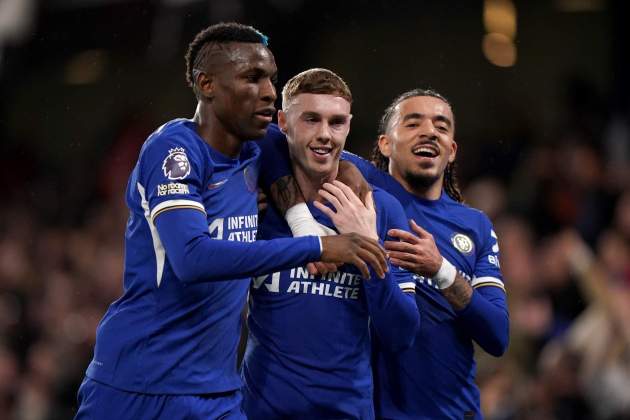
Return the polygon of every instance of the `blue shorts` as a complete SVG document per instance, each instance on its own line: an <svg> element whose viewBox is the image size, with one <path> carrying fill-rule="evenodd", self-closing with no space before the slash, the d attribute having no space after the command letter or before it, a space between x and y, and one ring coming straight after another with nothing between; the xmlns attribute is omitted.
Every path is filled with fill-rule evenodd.
<svg viewBox="0 0 630 420"><path fill-rule="evenodd" d="M148 419L183 420L203 419L232 420L247 420L241 409L241 390L217 394L185 395L175 395L147 394L123 391L85 377L79 389L78 396L79 408L74 420L120 420L131 419L135 420Z"/></svg>

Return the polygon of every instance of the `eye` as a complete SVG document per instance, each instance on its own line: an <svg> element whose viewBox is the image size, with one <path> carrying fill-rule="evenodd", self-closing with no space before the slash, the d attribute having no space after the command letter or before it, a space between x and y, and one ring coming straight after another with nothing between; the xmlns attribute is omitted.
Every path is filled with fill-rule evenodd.
<svg viewBox="0 0 630 420"><path fill-rule="evenodd" d="M339 119L334 119L330 121L330 125L333 127L338 128L340 128L344 126L346 122L346 120L342 118L337 118Z"/></svg>
<svg viewBox="0 0 630 420"><path fill-rule="evenodd" d="M260 78L261 77L257 74L249 74L247 75L246 76L246 80L249 82L253 83L257 83Z"/></svg>
<svg viewBox="0 0 630 420"><path fill-rule="evenodd" d="M406 128L415 128L419 127L419 123L415 122L410 122L405 125Z"/></svg>
<svg viewBox="0 0 630 420"><path fill-rule="evenodd" d="M445 125L438 125L440 126L436 126L437 130L441 132L446 133L448 132L448 127Z"/></svg>

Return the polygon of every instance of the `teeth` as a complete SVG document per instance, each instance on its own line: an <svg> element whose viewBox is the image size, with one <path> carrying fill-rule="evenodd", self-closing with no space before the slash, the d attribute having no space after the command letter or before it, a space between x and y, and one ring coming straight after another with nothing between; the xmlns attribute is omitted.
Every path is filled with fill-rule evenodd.
<svg viewBox="0 0 630 420"><path fill-rule="evenodd" d="M320 154L322 155L330 153L331 149L327 148L311 148L312 151L318 154Z"/></svg>
<svg viewBox="0 0 630 420"><path fill-rule="evenodd" d="M433 149L428 147L421 146L413 149L413 153L417 155L424 154L434 157L437 156L437 152Z"/></svg>

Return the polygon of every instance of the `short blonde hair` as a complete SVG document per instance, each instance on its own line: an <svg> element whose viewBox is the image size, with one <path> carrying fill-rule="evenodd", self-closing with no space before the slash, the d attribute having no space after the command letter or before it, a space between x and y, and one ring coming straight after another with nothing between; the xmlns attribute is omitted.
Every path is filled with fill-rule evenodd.
<svg viewBox="0 0 630 420"><path fill-rule="evenodd" d="M352 95L348 86L342 78L330 70L322 68L312 68L296 75L289 80L284 86L282 92L283 108L285 108L295 96L303 93L336 95L345 99L352 104Z"/></svg>

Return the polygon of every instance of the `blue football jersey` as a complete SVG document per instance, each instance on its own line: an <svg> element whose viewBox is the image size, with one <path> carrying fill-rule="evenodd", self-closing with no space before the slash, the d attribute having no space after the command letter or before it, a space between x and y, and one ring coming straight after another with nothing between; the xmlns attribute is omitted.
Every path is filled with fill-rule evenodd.
<svg viewBox="0 0 630 420"><path fill-rule="evenodd" d="M390 274L383 280L374 277L367 282L354 267L342 266L338 272L320 276L310 276L305 267L298 267L255 278L250 290L248 324L249 336L242 371L244 382L244 409L250 419L298 418L303 419L374 419L373 398L373 382L371 368L370 319L374 324L381 315L371 309L371 305L382 305L383 291L374 290L388 282L395 295L408 305L412 314L418 311L412 296L403 292L414 292L415 284L410 273L397 267L390 267ZM385 238L388 229L395 228L408 230L408 223L401 205L385 191L374 189L379 238ZM260 238L290 237L291 233L285 221L273 208L269 208L260 227ZM334 229L332 222L315 207L308 206L319 223ZM411 340L417 327L417 324L400 332ZM399 327L393 319L384 324L392 330Z"/></svg>
<svg viewBox="0 0 630 420"><path fill-rule="evenodd" d="M406 351L394 354L375 341L375 401L378 418L393 419L481 418L479 392L475 382L476 364L473 356L474 350L469 331L459 323L456 313L430 278L415 276L417 306L423 308L423 318L412 348ZM356 155L344 152L343 158L351 161L358 167L369 182L389 191L403 206L408 217L431 233L441 254L456 267L460 274L468 280L474 288L491 287L487 291L494 294L497 290L504 299L504 286L499 264L499 249L496 235L486 214L455 201L443 192L440 199L434 201L421 199L408 192L392 177Z"/></svg>
<svg viewBox="0 0 630 420"><path fill-rule="evenodd" d="M211 148L196 132L197 125L193 120L179 119L165 124L153 133L144 144L127 186L126 199L130 212L125 234L124 291L122 296L110 306L98 327L94 356L85 375L95 380L126 391L159 394L199 394L231 391L240 388L240 379L236 367L236 351L240 334L241 314L251 278L235 278L187 283L177 278L155 224L156 218L169 216L182 209L200 212L207 222L208 230L202 229L202 233L211 244L242 242L249 247L257 246L257 183L259 148L252 142L245 142L238 158L230 158ZM218 259L211 264L216 268L226 264ZM230 272L231 267L222 267L222 272ZM296 252L305 251L296 245Z"/></svg>

